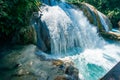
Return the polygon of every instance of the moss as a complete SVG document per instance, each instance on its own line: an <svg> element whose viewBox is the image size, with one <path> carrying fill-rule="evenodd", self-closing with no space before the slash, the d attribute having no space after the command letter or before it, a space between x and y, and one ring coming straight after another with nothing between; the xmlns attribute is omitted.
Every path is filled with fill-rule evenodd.
<svg viewBox="0 0 120 80"><path fill-rule="evenodd" d="M27 44L31 43L35 44L36 42L36 33L33 27L27 26L29 27L23 28L22 28L19 34L21 35L19 35L20 37L20 43L23 44Z"/></svg>

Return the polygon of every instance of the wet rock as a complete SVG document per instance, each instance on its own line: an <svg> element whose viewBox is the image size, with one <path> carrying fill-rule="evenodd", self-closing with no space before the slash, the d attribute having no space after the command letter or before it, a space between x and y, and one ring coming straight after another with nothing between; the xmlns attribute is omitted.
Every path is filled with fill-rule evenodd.
<svg viewBox="0 0 120 80"><path fill-rule="evenodd" d="M28 27L25 28L27 29L21 29L20 34L20 42L21 42L25 44L30 44L31 43L36 44L36 33L33 27L32 26L28 26Z"/></svg>
<svg viewBox="0 0 120 80"><path fill-rule="evenodd" d="M105 31L104 27L101 22L100 19L99 15L98 14L98 10L94 7L91 5L87 3L80 3L76 4L78 3L74 4L77 5L83 12L86 17L87 17L91 24L92 24L98 27L98 31L100 32L104 32ZM110 31L112 29L112 25L110 21L107 17L107 15L106 17L103 13L102 16L107 24L109 28Z"/></svg>
<svg viewBox="0 0 120 80"><path fill-rule="evenodd" d="M3 63L1 64L0 65L0 78L3 80L9 80L7 79L12 80L78 80L78 76L77 76L78 74L76 70L77 70L76 68L69 64L64 62L64 60L48 59L50 60L46 59L44 59L48 57L47 56L42 60L40 59L41 55L39 55L35 54L35 53L37 49L36 49L37 47L33 45L28 45L26 46L22 46L22 48L12 49L9 52L5 51L5 53L7 53L4 57L0 58L0 63ZM40 50L39 52L41 52ZM3 69L4 68L6 69Z"/></svg>
<svg viewBox="0 0 120 80"><path fill-rule="evenodd" d="M112 24L108 18L108 17L104 15L104 14L100 12L101 14L101 15L105 21L109 28L109 29L110 30L106 31L101 21L99 16L98 11L96 8L91 5L87 3L75 3L75 5L77 5L83 12L86 17L87 15L87 17L91 24L92 24L98 27L99 28L97 28L100 35L101 36L106 39L115 40L116 41L120 41L120 33L112 32ZM118 22L118 25L120 25L120 22Z"/></svg>
<svg viewBox="0 0 120 80"><path fill-rule="evenodd" d="M116 41L120 41L120 33L115 33L117 32L108 31L110 32L99 33L106 39L115 40Z"/></svg>
<svg viewBox="0 0 120 80"><path fill-rule="evenodd" d="M66 76L58 76L53 80L68 80Z"/></svg>
<svg viewBox="0 0 120 80"><path fill-rule="evenodd" d="M66 74L70 75L72 80L79 80L78 76L79 72L77 68L76 70L76 68L72 66L68 66L65 72Z"/></svg>
<svg viewBox="0 0 120 80"><path fill-rule="evenodd" d="M45 52L50 50L50 45L51 47L50 42L50 36L49 31L46 25L46 23L41 21L42 12L41 14L41 12L37 13L39 12L34 12L33 17L32 15L31 23L34 27L35 30L37 34L37 45L39 48L40 49Z"/></svg>
<svg viewBox="0 0 120 80"><path fill-rule="evenodd" d="M103 15L101 15L105 21L109 28L109 30L112 30L112 24L110 20L107 16L102 13L101 14Z"/></svg>
<svg viewBox="0 0 120 80"><path fill-rule="evenodd" d="M34 26L26 26L28 27L21 28L20 31L16 32L16 33L13 38L12 40L12 44L33 44L31 43L36 44L37 40L36 36L36 32L34 28L32 27Z"/></svg>
<svg viewBox="0 0 120 80"><path fill-rule="evenodd" d="M63 61L59 60L55 60L51 63L53 63L53 65L59 66L63 64Z"/></svg>
<svg viewBox="0 0 120 80"><path fill-rule="evenodd" d="M119 30L120 32L120 20L118 23Z"/></svg>

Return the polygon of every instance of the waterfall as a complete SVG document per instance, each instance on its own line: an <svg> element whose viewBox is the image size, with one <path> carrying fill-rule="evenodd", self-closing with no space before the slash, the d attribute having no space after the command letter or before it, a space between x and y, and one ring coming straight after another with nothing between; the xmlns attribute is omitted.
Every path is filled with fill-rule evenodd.
<svg viewBox="0 0 120 80"><path fill-rule="evenodd" d="M69 60L69 59L73 61L75 65L79 70L79 76L81 80L97 80L101 78L103 76L116 64L120 61L120 45L117 45L108 43L105 41L98 35L96 27L90 24L88 20L84 15L83 12L69 4L60 2L59 4L52 6L47 5L42 7L41 6L42 12L43 14L41 18L41 22L45 22L44 23L47 27L49 31L51 40L51 52L53 57L55 53L55 57L64 60ZM106 25L105 21L100 14L99 14L101 21L104 26L106 31L108 31L109 30L107 25ZM56 56L56 54L58 55L60 56ZM68 54L67 56L64 54ZM72 55L69 54L73 53L72 54Z"/></svg>
<svg viewBox="0 0 120 80"><path fill-rule="evenodd" d="M56 5L59 1L62 1L60 0L41 0L41 2L50 6Z"/></svg>
<svg viewBox="0 0 120 80"><path fill-rule="evenodd" d="M106 32L110 31L109 30L109 28L107 24L106 23L105 19L103 17L101 12L97 11L100 18L100 20L102 24L103 25Z"/></svg>
<svg viewBox="0 0 120 80"><path fill-rule="evenodd" d="M71 6L67 4L63 4L64 3L54 6L51 7L49 6L44 7L43 10L44 10L43 13L44 14L41 19L44 22L46 22L46 26L47 25L50 32L51 40L51 49L52 53L62 53L62 52L66 53L66 50L74 47L80 47L81 49L92 48L100 47L104 45L105 43L103 39L98 36L97 30L94 26L90 24L86 17L84 15L82 11L78 10L76 10ZM98 44L99 43L101 44Z"/></svg>
<svg viewBox="0 0 120 80"><path fill-rule="evenodd" d="M51 5L51 0L41 0L41 2L46 4Z"/></svg>
<svg viewBox="0 0 120 80"><path fill-rule="evenodd" d="M85 51L81 52L78 51L79 54L74 55L70 56L66 56L62 58L59 58L65 61L67 60L68 62L68 60L73 61L75 65L79 70L79 74L80 80L98 80L104 76L108 71L120 61L120 46L117 46L112 44L111 46L110 44L108 45L103 46L103 48L93 49L86 49Z"/></svg>

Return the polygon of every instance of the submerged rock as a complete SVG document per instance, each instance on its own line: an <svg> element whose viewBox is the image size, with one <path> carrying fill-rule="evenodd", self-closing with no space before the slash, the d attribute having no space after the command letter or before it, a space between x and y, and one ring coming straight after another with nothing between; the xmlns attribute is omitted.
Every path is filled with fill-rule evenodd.
<svg viewBox="0 0 120 80"><path fill-rule="evenodd" d="M45 59L44 57L44 61L42 58L41 60L42 56L38 55L35 54L36 50L37 52L36 46L32 45L27 45L29 46L21 46L17 48L14 48L8 51L5 51L1 52L7 54L3 57L1 57L0 62L1 63L0 66L0 76L1 80L9 80L7 79L12 80L79 80L78 77L78 71L75 70L77 70L73 65L69 65L64 62L65 61L60 60L50 59Z"/></svg>

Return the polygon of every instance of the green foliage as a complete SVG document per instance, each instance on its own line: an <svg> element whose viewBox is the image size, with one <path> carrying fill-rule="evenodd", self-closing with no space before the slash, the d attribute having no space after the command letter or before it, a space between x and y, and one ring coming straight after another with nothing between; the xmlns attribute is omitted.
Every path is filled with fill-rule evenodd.
<svg viewBox="0 0 120 80"><path fill-rule="evenodd" d="M3 38L8 39L8 36L10 39L12 35L13 37L13 34L16 34L14 33L18 31L23 27L24 27L28 26L30 21L29 21L33 11L37 11L39 5L40 5L39 1L35 0L0 0L0 38Z"/></svg>

